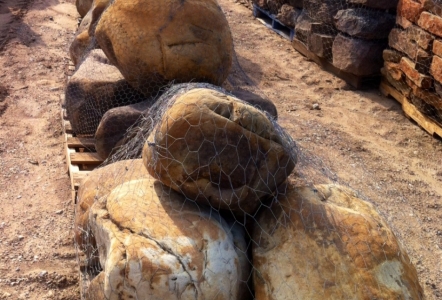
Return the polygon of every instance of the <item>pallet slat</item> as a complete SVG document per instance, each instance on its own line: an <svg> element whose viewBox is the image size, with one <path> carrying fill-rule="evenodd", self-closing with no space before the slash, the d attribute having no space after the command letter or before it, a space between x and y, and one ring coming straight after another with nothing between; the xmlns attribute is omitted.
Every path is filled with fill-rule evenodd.
<svg viewBox="0 0 442 300"><path fill-rule="evenodd" d="M400 103L402 104L402 108L407 117L411 118L413 120L421 127L431 135L433 136L437 136L442 139L442 127L440 126L434 121L422 113L403 95L388 83L383 80L380 85L380 90L383 95L387 97L390 96Z"/></svg>
<svg viewBox="0 0 442 300"><path fill-rule="evenodd" d="M95 140L92 138L86 138L72 137L68 137L67 140L67 146L72 148L76 148L80 147L85 148L94 148L95 146Z"/></svg>
<svg viewBox="0 0 442 300"><path fill-rule="evenodd" d="M253 4L253 15L264 25L268 28L277 33L283 37L291 41L293 40L295 33L294 29L285 25L278 20L275 16L259 7L255 4Z"/></svg>
<svg viewBox="0 0 442 300"><path fill-rule="evenodd" d="M295 38L292 41L293 48L303 55L317 64L324 70L331 73L347 82L349 84L357 89L363 88L366 86L379 85L380 75L366 76L358 76L351 73L346 72L336 67L330 62L326 59L318 56L309 50L306 45L302 42Z"/></svg>
<svg viewBox="0 0 442 300"><path fill-rule="evenodd" d="M101 164L103 161L101 157L96 153L90 152L73 152L75 153L70 153L70 158L71 164L84 164L89 165L87 164L97 165Z"/></svg>

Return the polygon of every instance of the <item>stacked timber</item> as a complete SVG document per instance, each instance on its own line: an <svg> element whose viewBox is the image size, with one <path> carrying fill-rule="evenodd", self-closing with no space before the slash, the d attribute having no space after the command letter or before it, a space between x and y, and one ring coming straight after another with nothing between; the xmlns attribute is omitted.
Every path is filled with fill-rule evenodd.
<svg viewBox="0 0 442 300"><path fill-rule="evenodd" d="M389 48L383 52L384 66L382 70L383 78L406 98L415 105L418 110L427 116L437 121L441 122L442 103L442 4L432 0L400 0L397 11L396 26L389 35Z"/></svg>

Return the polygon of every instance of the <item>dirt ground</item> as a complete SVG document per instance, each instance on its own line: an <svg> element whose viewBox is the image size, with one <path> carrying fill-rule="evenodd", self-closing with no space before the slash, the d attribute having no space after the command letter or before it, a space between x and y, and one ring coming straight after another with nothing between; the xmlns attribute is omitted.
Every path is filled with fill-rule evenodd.
<svg viewBox="0 0 442 300"><path fill-rule="evenodd" d="M312 154L303 158L304 162L318 168L327 167L339 177L338 182L347 184L358 190L374 203L386 218L407 250L418 271L421 283L428 299L442 299L442 142L430 136L406 118L395 101L381 96L378 90L355 91L341 80L326 72L293 50L289 42L267 29L253 17L250 10L231 0L220 0L233 32L238 60L245 72L255 84L255 88L270 98L278 108L280 122L298 143L300 147ZM74 210L64 156L60 114L60 100L67 76L73 72L67 51L78 23L78 16L72 0L36 0L30 3L15 1L0 0L0 174L0 299L79 299L79 283L72 229ZM312 109L314 103L319 105L320 110Z"/></svg>

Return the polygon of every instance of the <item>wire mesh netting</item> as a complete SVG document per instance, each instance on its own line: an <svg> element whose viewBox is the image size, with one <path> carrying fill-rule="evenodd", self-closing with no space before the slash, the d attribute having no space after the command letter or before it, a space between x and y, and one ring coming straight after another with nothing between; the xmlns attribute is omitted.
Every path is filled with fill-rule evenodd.
<svg viewBox="0 0 442 300"><path fill-rule="evenodd" d="M93 1L89 14L100 13L89 25L87 46L79 50L81 59L66 91L68 114L77 135L95 135L97 152L107 160L83 181L78 192L75 222L75 238L82 279L82 298L88 299L424 299L414 266L390 226L367 198L348 187L317 157L298 145L278 123L276 109L241 68L233 52L233 42L214 37L219 30L230 33L221 10L215 1L171 1L163 4L154 1L148 10L144 1ZM152 55L156 50L147 49L135 39L153 41L163 47L161 59ZM327 13L332 2L310 2L312 9ZM160 17L147 27L145 21L153 12ZM133 34L128 30L134 27L146 30ZM213 76L207 76L202 65L213 71ZM180 41L172 40L173 30Z"/></svg>
<svg viewBox="0 0 442 300"><path fill-rule="evenodd" d="M394 27L397 1L385 1L351 0L347 1L335 0L306 0L302 1L290 0L253 0L255 5L269 12L272 16L285 25L294 29L295 33L294 39L296 44L301 44L320 59L324 59L340 70L357 76L366 77L379 75L379 71L382 66L382 52L387 46L387 39L389 31Z"/></svg>
<svg viewBox="0 0 442 300"><path fill-rule="evenodd" d="M422 113L440 125L442 124L442 91L441 86L442 58L441 43L442 32L437 24L442 24L442 4L438 1L429 1L421 3L405 0L399 2L395 27L389 35L389 44L390 48L384 51L384 66L382 70L383 75L387 82L404 96Z"/></svg>

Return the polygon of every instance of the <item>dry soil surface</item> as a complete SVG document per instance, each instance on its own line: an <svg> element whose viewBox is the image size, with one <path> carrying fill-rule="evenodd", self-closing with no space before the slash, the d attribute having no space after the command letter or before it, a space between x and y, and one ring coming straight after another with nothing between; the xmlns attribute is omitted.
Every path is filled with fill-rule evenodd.
<svg viewBox="0 0 442 300"><path fill-rule="evenodd" d="M421 283L428 299L442 299L442 142L427 134L404 116L398 103L380 95L377 90L355 91L341 80L323 71L294 50L288 41L271 32L253 17L249 9L230 0L220 0L233 32L238 60L254 89L270 98L278 107L280 123L287 129L303 150L301 162L305 167L297 171L313 181L336 175L338 182L349 185L358 190L374 203L389 222L407 250L418 271ZM72 0L65 1L53 0L20 2L0 0L0 77L0 299L80 299L79 284L72 229L74 211L68 176L66 172L60 116L60 100L67 76L73 71L68 54L68 47L77 26L78 16ZM229 82L243 82L245 75L236 67ZM318 104L320 109L312 109L314 104Z"/></svg>

